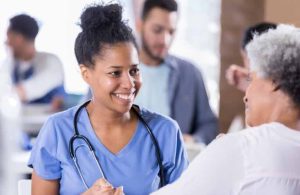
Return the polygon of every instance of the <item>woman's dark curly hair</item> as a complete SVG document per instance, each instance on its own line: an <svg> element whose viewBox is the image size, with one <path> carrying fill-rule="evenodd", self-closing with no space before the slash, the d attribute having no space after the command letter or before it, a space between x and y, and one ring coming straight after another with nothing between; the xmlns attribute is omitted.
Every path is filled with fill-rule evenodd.
<svg viewBox="0 0 300 195"><path fill-rule="evenodd" d="M80 18L81 20L80 27L81 25L82 31L78 35L75 42L75 53L78 64L83 64L90 68L94 68L94 56L101 56L103 53L104 47L108 45L113 45L119 43L128 42L132 42L136 48L137 45L131 28L122 19L122 7L118 4L110 4L106 5L102 4L103 5L93 5L86 8L83 12Z"/></svg>
<svg viewBox="0 0 300 195"><path fill-rule="evenodd" d="M293 26L287 25L279 25L276 29L272 29L267 32L259 36L255 36L253 41L249 43L246 47L247 51L250 61L250 69L254 70L260 76L272 80L277 87L275 88L281 90L288 95L297 107L300 108L300 29Z"/></svg>

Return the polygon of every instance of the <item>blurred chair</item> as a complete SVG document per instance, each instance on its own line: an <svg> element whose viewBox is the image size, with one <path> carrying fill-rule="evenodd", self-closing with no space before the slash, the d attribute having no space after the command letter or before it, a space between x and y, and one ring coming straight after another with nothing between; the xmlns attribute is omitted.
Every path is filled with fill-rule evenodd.
<svg viewBox="0 0 300 195"><path fill-rule="evenodd" d="M187 152L188 158L190 162L202 151L204 150L206 146L204 144L194 143L185 143L185 147Z"/></svg>
<svg viewBox="0 0 300 195"><path fill-rule="evenodd" d="M82 94L77 94L69 93L65 96L64 100L64 104L63 106L64 108L62 109L67 109L77 105L81 103L83 96Z"/></svg>
<svg viewBox="0 0 300 195"><path fill-rule="evenodd" d="M27 179L21 179L23 180L19 180L18 183L18 195L31 195L31 180Z"/></svg>

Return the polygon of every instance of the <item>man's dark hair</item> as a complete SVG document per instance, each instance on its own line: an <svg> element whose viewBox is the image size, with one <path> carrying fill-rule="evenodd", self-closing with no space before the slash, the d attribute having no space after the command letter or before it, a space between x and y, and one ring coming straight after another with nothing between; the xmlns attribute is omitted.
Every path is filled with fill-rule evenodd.
<svg viewBox="0 0 300 195"><path fill-rule="evenodd" d="M78 64L83 64L90 68L94 68L94 57L103 55L103 51L105 48L105 46L111 46L120 43L129 42L133 43L137 49L137 46L132 30L122 19L122 7L118 4L110 4L108 5L94 5L89 7L85 9L81 16L81 25L82 31L78 35L75 42L75 53Z"/></svg>
<svg viewBox="0 0 300 195"><path fill-rule="evenodd" d="M255 34L259 35L266 32L270 29L276 29L277 25L277 24L269 22L262 22L257 24L256 24L252 26L248 27L244 33L242 41L242 49L246 50L245 49L246 45L252 40Z"/></svg>
<svg viewBox="0 0 300 195"><path fill-rule="evenodd" d="M39 29L37 22L34 18L28 15L24 14L19 14L21 15L17 15L10 19L9 23L10 22L8 30L11 31L18 33L19 33L25 37L26 39L33 40L35 39L38 33Z"/></svg>
<svg viewBox="0 0 300 195"><path fill-rule="evenodd" d="M145 2L143 6L142 13L142 19L145 20L151 10L155 8L160 8L170 12L177 11L178 9L177 2L174 0L145 0Z"/></svg>

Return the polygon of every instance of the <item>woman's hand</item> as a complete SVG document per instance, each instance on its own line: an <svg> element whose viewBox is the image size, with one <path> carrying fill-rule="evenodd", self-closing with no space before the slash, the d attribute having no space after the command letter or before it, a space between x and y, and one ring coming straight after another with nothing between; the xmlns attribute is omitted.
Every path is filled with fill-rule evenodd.
<svg viewBox="0 0 300 195"><path fill-rule="evenodd" d="M193 136L188 134L183 134L183 138L185 143L195 143L196 142Z"/></svg>
<svg viewBox="0 0 300 195"><path fill-rule="evenodd" d="M234 86L240 90L244 92L246 89L249 83L248 80L248 71L246 68L236 65L231 65L226 71L226 77L227 81L229 84Z"/></svg>
<svg viewBox="0 0 300 195"><path fill-rule="evenodd" d="M106 180L102 178L100 179L99 179L94 183L92 187L91 187L86 191L81 195L124 195L123 191L123 187L114 188L111 184L106 181Z"/></svg>

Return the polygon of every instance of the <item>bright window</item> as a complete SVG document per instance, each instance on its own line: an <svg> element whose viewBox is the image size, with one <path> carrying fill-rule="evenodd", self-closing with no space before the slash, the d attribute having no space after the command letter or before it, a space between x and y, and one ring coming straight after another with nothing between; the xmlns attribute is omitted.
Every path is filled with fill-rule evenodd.
<svg viewBox="0 0 300 195"><path fill-rule="evenodd" d="M201 71L205 81L206 87L209 97L210 104L214 112L217 114L219 109L219 85L220 63L219 59L220 25L221 0L185 0L183 1L177 1L179 4L179 11L180 15L177 33L171 49L171 52L176 55L189 60L199 67L200 71Z"/></svg>

